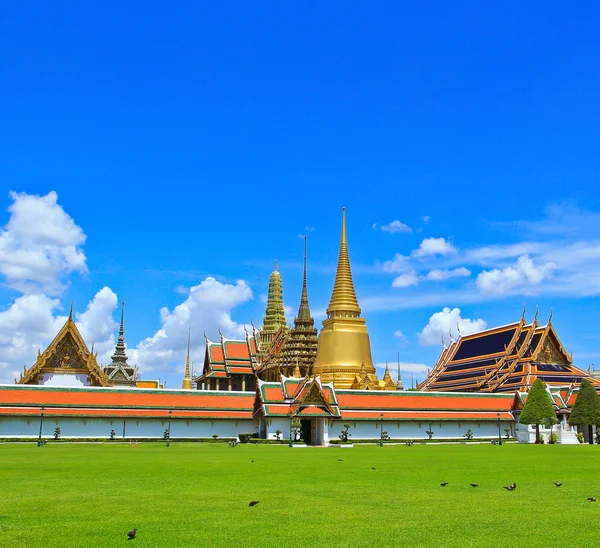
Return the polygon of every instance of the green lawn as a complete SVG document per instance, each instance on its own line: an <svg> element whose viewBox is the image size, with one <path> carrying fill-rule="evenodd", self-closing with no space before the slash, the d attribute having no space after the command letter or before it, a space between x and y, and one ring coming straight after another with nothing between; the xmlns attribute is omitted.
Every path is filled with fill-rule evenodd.
<svg viewBox="0 0 600 548"><path fill-rule="evenodd" d="M318 448L294 449L277 446L241 445L233 449L223 444L140 444L139 448L108 444L52 444L41 448L31 445L0 445L0 546L60 546L116 546L127 543L126 532L136 526L139 534L130 546L280 546L546 546L589 546L597 544L600 515L600 446L466 445L365 446L346 449ZM509 493L501 487L516 481L518 490ZM595 495L599 501L592 504L585 499ZM261 501L255 508L247 505L254 499ZM562 481L565 485L557 489L551 482ZM450 482L446 488L438 486L443 480ZM480 483L480 488L470 488L469 483Z"/></svg>

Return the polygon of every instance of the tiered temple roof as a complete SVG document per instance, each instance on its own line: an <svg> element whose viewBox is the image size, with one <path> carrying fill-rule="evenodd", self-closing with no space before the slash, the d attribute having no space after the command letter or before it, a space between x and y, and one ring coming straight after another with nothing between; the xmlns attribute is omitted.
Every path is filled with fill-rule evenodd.
<svg viewBox="0 0 600 548"><path fill-rule="evenodd" d="M109 386L111 383L108 376L100 367L97 362L97 354L89 350L82 337L73 319L72 306L68 319L54 339L43 353L38 352L37 361L28 369L24 366L24 371L14 383L21 384L42 384L54 376L63 375L80 379L82 384L94 386Z"/></svg>
<svg viewBox="0 0 600 548"><path fill-rule="evenodd" d="M337 418L344 420L363 421L394 420L421 421L498 421L512 421L513 417L511 412L515 398L514 394L478 394L444 393L387 390L383 391L334 389L333 383L323 383L319 377L298 379L282 376L279 382L260 382L255 409L255 417L306 417L315 416Z"/></svg>
<svg viewBox="0 0 600 548"><path fill-rule="evenodd" d="M173 419L252 419L255 397L254 392L242 393L192 391L182 390L126 388L115 389L95 388L70 388L39 386L0 386L0 416L39 416L42 406L46 417L123 418L157 418L168 419L170 414Z"/></svg>
<svg viewBox="0 0 600 548"><path fill-rule="evenodd" d="M192 379L197 383L199 390L203 384L205 389L255 391L255 374L258 367L258 351L260 343L260 332L254 328L251 336L246 330L246 340L238 340L228 339L221 334L220 342L209 341L205 334L206 345L204 365L202 374Z"/></svg>
<svg viewBox="0 0 600 548"><path fill-rule="evenodd" d="M320 378L288 378L282 375L279 382L266 382L259 380L255 413L255 417L275 417L290 416L302 418L315 417L324 417L339 418L340 414L333 384L322 384Z"/></svg>
<svg viewBox="0 0 600 548"><path fill-rule="evenodd" d="M459 335L458 340L451 340L450 346L445 346L434 368L423 383L418 386L422 390L438 391L499 392L527 392L535 380L539 377L549 387L562 387L581 383L582 378L587 378L600 389L600 381L590 378L589 374L573 365L572 356L565 351L555 331L550 318L547 324L542 326L537 323L537 312L533 323L527 324L524 315L519 322L467 335Z"/></svg>
<svg viewBox="0 0 600 548"><path fill-rule="evenodd" d="M135 386L138 379L138 368L135 366L130 366L127 362L126 348L124 341L124 301L122 304L122 314L117 344L110 364L104 368L104 372L108 377L111 385Z"/></svg>

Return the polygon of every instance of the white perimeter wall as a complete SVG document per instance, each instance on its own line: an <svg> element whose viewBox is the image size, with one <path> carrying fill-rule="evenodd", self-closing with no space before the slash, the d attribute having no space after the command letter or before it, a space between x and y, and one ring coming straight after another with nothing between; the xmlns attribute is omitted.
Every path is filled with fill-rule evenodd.
<svg viewBox="0 0 600 548"><path fill-rule="evenodd" d="M397 422L383 421L383 431L387 432L388 436L393 439L428 439L427 431L431 428L434 433L432 438L457 439L463 439L468 429L472 430L473 438L494 438L498 436L498 427L497 422L455 422L451 421L439 422L420 422L401 421ZM328 436L330 441L337 439L345 423L350 425L349 434L351 434L349 441L353 439L380 439L380 421L343 421L336 421L328 428ZM500 436L505 437L504 427L511 429L511 436L514 435L514 423L500 421Z"/></svg>
<svg viewBox="0 0 600 548"><path fill-rule="evenodd" d="M109 438L111 430L115 430L117 438L123 438L124 419L93 418L87 419L67 417L44 417L43 424L43 437L53 437L54 430L58 426L61 430L61 437ZM236 437L240 433L258 432L258 426L254 420L199 420L171 419L171 438L210 438L214 433L221 437ZM40 417L0 417L0 437L38 437L40 424ZM162 438L164 432L168 427L168 419L137 419L127 418L125 425L125 439L155 437Z"/></svg>

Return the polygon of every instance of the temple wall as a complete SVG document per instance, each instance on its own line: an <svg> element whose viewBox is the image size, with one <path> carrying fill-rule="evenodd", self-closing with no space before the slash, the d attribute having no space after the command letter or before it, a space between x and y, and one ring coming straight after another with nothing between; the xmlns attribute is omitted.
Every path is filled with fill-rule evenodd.
<svg viewBox="0 0 600 548"><path fill-rule="evenodd" d="M383 421L383 429L391 439L429 439L427 432L430 428L434 432L433 439L463 439L468 429L472 429L473 439L482 438L495 438L499 435L497 422L474 422L466 421L456 422L452 421L436 422L388 421ZM343 424L349 424L350 441L354 439L380 439L380 421L347 421L341 420L333 423L328 430L328 436L330 441L338 439L340 433L344 428ZM514 430L513 422L500 421L500 436L505 437L504 428L511 428L511 436Z"/></svg>
<svg viewBox="0 0 600 548"><path fill-rule="evenodd" d="M125 439L161 438L168 427L168 419L120 419L98 418L87 419L68 417L45 417L43 423L43 437L53 438L54 429L58 426L61 430L61 437L86 438L109 438L111 430L115 430L117 438L122 438L125 426ZM209 438L216 434L220 437L236 437L240 433L257 432L258 428L254 420L198 420L172 419L171 424L171 438ZM40 424L40 417L0 417L0 437L38 437Z"/></svg>

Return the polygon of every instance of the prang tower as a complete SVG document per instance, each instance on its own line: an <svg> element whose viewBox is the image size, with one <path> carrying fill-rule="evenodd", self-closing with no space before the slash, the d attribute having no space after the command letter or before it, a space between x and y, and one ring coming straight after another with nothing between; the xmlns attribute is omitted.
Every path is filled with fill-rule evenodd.
<svg viewBox="0 0 600 548"><path fill-rule="evenodd" d="M342 208L342 225L339 255L336 276L330 304L326 311L327 319L323 321L323 327L319 336L316 360L313 369L313 375L320 375L323 382L334 382L335 389L350 389L357 374L362 376L366 374L375 376L375 369L373 365L369 337L365 318L360 317L361 311L356 296L353 283L347 246L345 208Z"/></svg>

